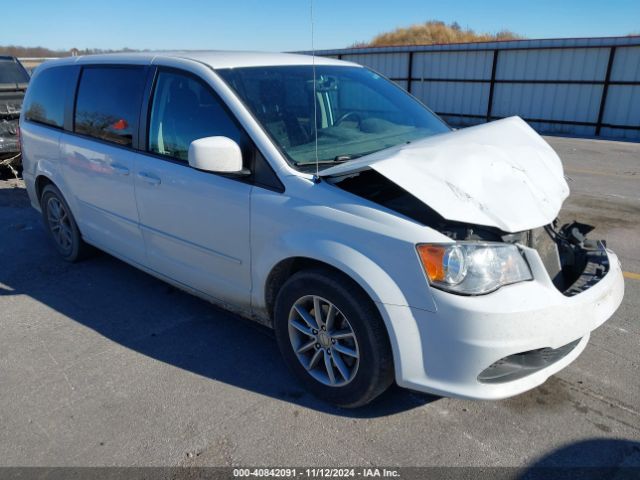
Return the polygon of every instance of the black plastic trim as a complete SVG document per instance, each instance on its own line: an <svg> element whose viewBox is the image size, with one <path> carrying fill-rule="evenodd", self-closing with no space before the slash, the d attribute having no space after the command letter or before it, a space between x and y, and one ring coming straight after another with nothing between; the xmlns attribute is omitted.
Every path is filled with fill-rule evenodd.
<svg viewBox="0 0 640 480"><path fill-rule="evenodd" d="M66 132L73 132L75 108L76 99L80 77L81 67L77 65L68 65L61 68L69 68L72 72L69 84L65 93L65 104L64 121L63 125Z"/></svg>
<svg viewBox="0 0 640 480"><path fill-rule="evenodd" d="M556 349L547 347L513 354L498 360L482 371L477 378L478 382L486 384L500 384L518 380L550 366L563 359L575 349L581 340L580 338Z"/></svg>

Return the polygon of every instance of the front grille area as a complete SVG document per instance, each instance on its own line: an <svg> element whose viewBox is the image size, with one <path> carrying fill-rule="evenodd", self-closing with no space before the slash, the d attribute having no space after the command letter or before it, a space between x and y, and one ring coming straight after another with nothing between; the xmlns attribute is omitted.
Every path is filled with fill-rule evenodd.
<svg viewBox="0 0 640 480"><path fill-rule="evenodd" d="M556 288L566 296L570 297L578 294L590 288L599 282L609 270L609 263L604 242L586 239L579 231L576 235L575 230L586 226L574 223L563 227L559 232L551 230L555 236L554 240L549 230L545 227L529 230L528 245L537 251L547 272Z"/></svg>
<svg viewBox="0 0 640 480"><path fill-rule="evenodd" d="M564 285L564 276L562 270L562 265L559 251L557 243L551 237L544 227L530 230L529 237L529 246L535 249L538 253L546 270L554 284L561 291Z"/></svg>
<svg viewBox="0 0 640 480"><path fill-rule="evenodd" d="M610 267L607 252L601 244L599 250L590 251L585 254L586 259L585 268L579 277L562 294L571 297L576 295L590 288L599 282L607 273Z"/></svg>
<svg viewBox="0 0 640 480"><path fill-rule="evenodd" d="M545 348L527 351L505 357L495 362L479 374L477 378L479 382L493 384L503 383L513 381L524 377L549 366L565 357L577 346L581 339L578 339L557 349Z"/></svg>

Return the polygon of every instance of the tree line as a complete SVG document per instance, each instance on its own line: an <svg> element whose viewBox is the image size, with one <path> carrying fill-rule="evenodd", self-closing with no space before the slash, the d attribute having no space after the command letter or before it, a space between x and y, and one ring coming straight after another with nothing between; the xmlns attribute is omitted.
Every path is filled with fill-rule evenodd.
<svg viewBox="0 0 640 480"><path fill-rule="evenodd" d="M9 45L5 46L0 46L0 55L6 55L20 57L30 57L34 58L49 57L63 57L72 56L73 54L80 55L85 55L105 53L132 52L137 51L137 50L127 48L117 49L81 49L59 50L55 50L39 46L35 47L28 47L13 45Z"/></svg>

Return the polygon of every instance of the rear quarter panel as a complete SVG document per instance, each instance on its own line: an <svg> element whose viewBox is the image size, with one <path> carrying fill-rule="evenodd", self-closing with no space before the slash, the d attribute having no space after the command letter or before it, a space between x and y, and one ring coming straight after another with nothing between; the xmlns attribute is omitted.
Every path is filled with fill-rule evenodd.
<svg viewBox="0 0 640 480"><path fill-rule="evenodd" d="M43 126L30 122L26 122L21 118L20 122L22 142L22 153L23 175L32 206L40 211L39 199L36 194L36 179L40 176L45 176L57 186L62 192L74 213L76 209L60 170L59 160L60 156L60 143L61 131L53 128Z"/></svg>

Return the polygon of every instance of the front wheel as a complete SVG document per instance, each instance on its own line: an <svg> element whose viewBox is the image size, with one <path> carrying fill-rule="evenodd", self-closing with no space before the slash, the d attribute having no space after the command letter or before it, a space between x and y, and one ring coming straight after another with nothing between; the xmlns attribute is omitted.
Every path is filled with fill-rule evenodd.
<svg viewBox="0 0 640 480"><path fill-rule="evenodd" d="M393 366L391 350L386 330L375 305L359 286L343 275L327 270L310 270L296 273L284 284L277 297L275 308L275 331L280 350L288 366L313 394L331 403L344 407L357 407L368 403L387 389L393 380Z"/></svg>

